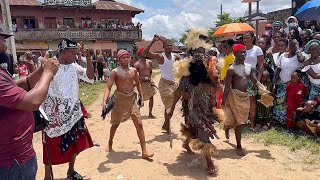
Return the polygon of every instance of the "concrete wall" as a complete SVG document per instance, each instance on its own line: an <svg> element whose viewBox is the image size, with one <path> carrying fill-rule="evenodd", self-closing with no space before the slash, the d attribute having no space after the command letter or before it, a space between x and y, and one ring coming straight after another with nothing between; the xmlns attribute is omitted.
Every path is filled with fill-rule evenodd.
<svg viewBox="0 0 320 180"><path fill-rule="evenodd" d="M267 18L268 22L280 21L284 23L286 19L290 16L291 16L292 10L292 8L287 8L289 9L285 9L271 12L267 13Z"/></svg>
<svg viewBox="0 0 320 180"><path fill-rule="evenodd" d="M125 49L131 53L132 56L133 54L133 43L131 42L117 42L117 48L118 50L123 49Z"/></svg>

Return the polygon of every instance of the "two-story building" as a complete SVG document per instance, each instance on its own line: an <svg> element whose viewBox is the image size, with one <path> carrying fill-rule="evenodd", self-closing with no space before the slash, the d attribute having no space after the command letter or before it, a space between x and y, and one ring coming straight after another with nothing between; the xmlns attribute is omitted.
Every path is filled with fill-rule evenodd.
<svg viewBox="0 0 320 180"><path fill-rule="evenodd" d="M90 0L45 0L44 3L34 0L9 0L10 7L15 36L15 40L17 44L17 51L29 49L48 49L57 50L57 46L60 40L64 38L69 38L76 41L83 41L90 49L95 50L100 49L104 51L109 52L115 56L118 49L126 49L131 52L133 51L133 42L141 41L142 37L141 26L132 23L132 18L145 11L113 0L100 0L94 3Z"/></svg>

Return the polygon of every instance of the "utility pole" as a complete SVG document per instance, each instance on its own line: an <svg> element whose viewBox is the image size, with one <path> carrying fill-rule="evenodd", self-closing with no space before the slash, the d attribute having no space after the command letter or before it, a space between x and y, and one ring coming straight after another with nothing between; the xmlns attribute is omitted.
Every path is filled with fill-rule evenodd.
<svg viewBox="0 0 320 180"><path fill-rule="evenodd" d="M11 14L10 10L9 1L7 0L1 0L0 3L2 12L3 22L4 29L12 33L13 32L12 25ZM16 64L17 60L16 49L15 43L14 36L11 36L11 37L7 39L8 48L13 56L14 61Z"/></svg>

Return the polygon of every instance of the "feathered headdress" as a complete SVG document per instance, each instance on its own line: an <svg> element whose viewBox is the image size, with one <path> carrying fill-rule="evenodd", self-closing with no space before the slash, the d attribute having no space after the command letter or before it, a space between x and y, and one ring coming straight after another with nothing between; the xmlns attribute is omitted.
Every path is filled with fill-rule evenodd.
<svg viewBox="0 0 320 180"><path fill-rule="evenodd" d="M213 47L208 42L208 30L207 30L203 28L195 28L197 29L192 29L188 32L187 37L185 42L187 47L189 50L189 52L192 52L191 56L185 58L185 59L178 61L175 62L174 67L174 77L178 79L184 76L186 76L190 75L189 69L191 61L192 62L194 62L198 60L202 60L206 68L210 67L212 63L208 62L208 58L205 57L205 54L197 52L196 50L200 48L204 48L206 53L207 52Z"/></svg>
<svg viewBox="0 0 320 180"><path fill-rule="evenodd" d="M208 31L207 29L201 28L197 28L195 29L191 29L187 35L187 37L185 41L186 45L188 49L196 49L202 47L206 49L206 52L209 51L212 46L208 43L207 43L205 39L201 38L202 37L207 37L209 32Z"/></svg>

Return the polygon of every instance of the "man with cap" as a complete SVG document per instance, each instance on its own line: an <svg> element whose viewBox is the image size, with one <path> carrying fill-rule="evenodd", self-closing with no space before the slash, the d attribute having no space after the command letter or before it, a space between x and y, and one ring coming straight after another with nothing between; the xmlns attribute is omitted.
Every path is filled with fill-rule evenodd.
<svg viewBox="0 0 320 180"><path fill-rule="evenodd" d="M112 70L110 79L108 82L103 101L104 106L107 106L107 101L110 95L111 89L114 83L116 84L116 89L114 93L115 99L114 106L112 110L110 123L112 124L110 131L110 135L108 143L108 151L111 152L113 151L113 139L117 129L121 123L131 118L134 124L139 138L142 151L142 159L148 159L154 156L150 154L147 151L144 131L138 106L143 107L144 103L143 97L140 84L138 71L134 67L129 67L130 59L130 53L127 51L122 49L118 51L117 58L119 66L116 69ZM137 87L138 95L140 102L137 102L137 94L134 90L135 85Z"/></svg>
<svg viewBox="0 0 320 180"><path fill-rule="evenodd" d="M9 58L5 51L6 49L6 44L5 40L13 34L3 31L0 27L0 115L1 113L0 120L1 125L0 128L0 179L35 180L37 171L37 163L36 154L33 148L32 142L35 125L34 117L32 111L36 111L47 97L50 82L57 71L59 66L58 61L50 59L48 61L48 56L45 57L44 64L28 76L15 81L12 79L12 75L7 71Z"/></svg>
<svg viewBox="0 0 320 180"><path fill-rule="evenodd" d="M138 53L139 57L139 61L134 64L134 66L137 70L139 74L139 78L141 85L143 98L145 102L146 101L149 100L149 118L155 118L155 117L152 113L152 112L154 101L153 97L157 92L156 86L155 86L153 81L152 80L152 62L151 60L147 60L145 57L141 56L141 54L144 50L144 48L140 48L137 53Z"/></svg>
<svg viewBox="0 0 320 180"><path fill-rule="evenodd" d="M229 128L235 128L235 132L237 144L237 148L236 152L240 157L245 155L241 145L241 137L242 125L245 124L248 118L250 109L250 101L249 96L247 90L248 84L248 80L251 80L260 90L266 90L263 86L256 78L253 70L251 65L244 63L246 55L246 49L244 45L240 44L233 45L233 53L235 56L235 63L229 67L226 77L225 82L225 86L223 98L222 102L222 106L225 114L225 120L224 124L225 128L226 138L229 139Z"/></svg>
<svg viewBox="0 0 320 180"><path fill-rule="evenodd" d="M74 170L74 166L77 155L84 150L93 146L92 140L84 121L85 115L84 109L79 99L79 79L90 84L94 82L94 73L89 50L81 42L80 45L75 42L68 39L64 39L59 43L58 48L60 52L58 60L61 64L59 69L50 86L47 98L43 104L43 108L48 116L48 125L45 130L44 137L45 142L43 145L43 161L45 165L45 180L50 179L51 174L50 169L50 165L57 165L67 163L69 163L69 168L67 172L67 177L71 179L83 179L81 175ZM87 69L83 68L79 64L75 63L77 52L78 50L87 57ZM51 161L50 163L46 155L49 152Z"/></svg>
<svg viewBox="0 0 320 180"><path fill-rule="evenodd" d="M178 86L176 82L173 74L174 64L176 58L172 52L172 49L173 43L171 42L167 39L163 37L159 37L158 35L154 35L154 37L152 41L144 50L141 55L141 56L157 60L160 68L161 78L158 86L161 99L165 107L164 115L165 119L165 121L162 127L162 129L168 132L169 132L169 122L170 118L166 112L170 109L172 102L173 104L174 93ZM150 52L150 50L152 46L156 41L161 41L163 44L164 51L162 54Z"/></svg>

